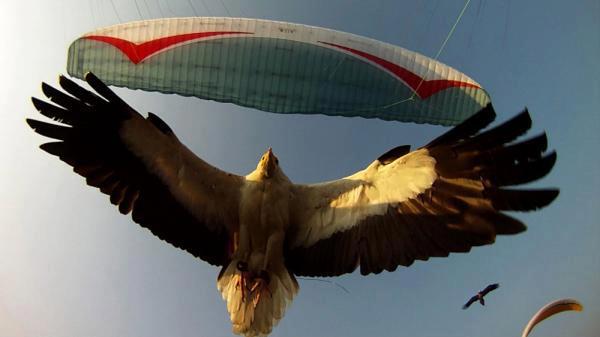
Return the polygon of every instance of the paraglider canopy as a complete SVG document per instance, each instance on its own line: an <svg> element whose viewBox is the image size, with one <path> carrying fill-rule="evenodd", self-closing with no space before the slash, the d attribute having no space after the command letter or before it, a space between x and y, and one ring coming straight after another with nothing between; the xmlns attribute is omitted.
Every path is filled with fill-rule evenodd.
<svg viewBox="0 0 600 337"><path fill-rule="evenodd" d="M583 307L577 300L571 299L561 299L549 303L543 307L537 312L534 314L524 329L522 333L522 337L527 337L532 330L537 324L551 316L566 311L582 311Z"/></svg>
<svg viewBox="0 0 600 337"><path fill-rule="evenodd" d="M394 45L355 35L327 29L276 21L233 18L173 18L133 22L102 28L86 34L72 43L69 49L68 74L82 79L86 72L92 71L109 84L131 88L192 96L251 107L269 112L336 115L448 125L456 124L470 116L490 102L489 96L478 83L459 71L425 56Z"/></svg>

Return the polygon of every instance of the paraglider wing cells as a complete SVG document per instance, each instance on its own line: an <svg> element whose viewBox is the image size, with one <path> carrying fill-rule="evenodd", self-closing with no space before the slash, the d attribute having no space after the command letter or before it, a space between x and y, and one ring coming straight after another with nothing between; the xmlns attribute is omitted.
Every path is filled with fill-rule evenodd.
<svg viewBox="0 0 600 337"><path fill-rule="evenodd" d="M68 73L81 79L88 70L94 72L109 84L131 88L193 96L279 113L323 114L448 125L456 125L482 108L490 101L489 95L477 82L460 72L435 60L400 47L348 33L293 23L254 19L197 17L193 18L170 18L132 22L101 28L85 34L70 45L68 60Z"/></svg>

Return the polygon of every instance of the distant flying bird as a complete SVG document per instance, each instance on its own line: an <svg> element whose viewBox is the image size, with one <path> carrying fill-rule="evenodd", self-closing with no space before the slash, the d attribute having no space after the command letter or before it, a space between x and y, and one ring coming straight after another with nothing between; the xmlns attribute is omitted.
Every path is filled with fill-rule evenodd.
<svg viewBox="0 0 600 337"><path fill-rule="evenodd" d="M462 310L466 309L473 303L477 301L479 301L481 305L485 305L485 303L484 296L488 294L490 292L498 288L500 284L497 283L489 285L487 287L472 297L471 297L467 303L463 305Z"/></svg>
<svg viewBox="0 0 600 337"><path fill-rule="evenodd" d="M43 115L61 123L53 124L27 118L27 122L37 133L57 140L40 145L43 150L60 158L86 179L88 185L99 188L123 214L132 213L133 220L160 238L214 265L222 267L217 280L217 287L226 302L235 333L253 336L270 333L298 291L296 276L336 276L352 272L359 267L363 275L395 270L398 265L409 266L417 259L446 256L451 252L468 252L471 247L494 243L496 235L515 234L526 230L522 222L501 212L534 210L548 205L559 194L557 189L509 189L504 186L528 183L546 175L555 164L556 154L543 155L547 143L545 134L520 142L512 142L530 128L531 120L527 111L488 131L479 132L495 119L491 105L421 148L411 152L408 146L400 146L385 153L361 171L342 179L310 185L292 183L280 168L279 161L271 149L264 153L254 171L244 177L224 172L203 161L182 144L168 125L152 112L145 118L124 102L93 74L84 78L97 94L83 88L65 77L60 77L60 84L66 93L43 83L42 91L56 105L33 98L33 104Z"/></svg>

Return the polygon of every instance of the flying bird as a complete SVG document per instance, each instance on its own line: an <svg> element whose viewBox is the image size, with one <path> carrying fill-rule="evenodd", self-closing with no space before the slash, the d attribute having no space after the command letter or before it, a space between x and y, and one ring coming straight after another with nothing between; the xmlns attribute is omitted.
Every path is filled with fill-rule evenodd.
<svg viewBox="0 0 600 337"><path fill-rule="evenodd" d="M451 252L468 252L472 247L494 243L496 235L519 234L527 228L522 222L501 211L533 211L551 203L560 192L556 189L511 189L504 186L524 184L540 178L550 171L556 160L556 152L545 155L547 141L544 133L521 142L512 142L531 127L531 118L526 110L506 122L487 131L481 131L496 118L491 105L414 152L407 146L400 146L385 153L365 168L345 178L316 184L295 184L283 173L278 159L271 149L263 154L254 170L245 176L227 173L203 161L182 144L168 125L152 112L144 117L123 101L93 74L88 73L84 79L96 92L89 91L62 75L59 80L64 92L42 83L42 91L52 102L31 98L39 113L59 123L27 119L27 123L39 134L55 140L39 146L68 164L91 185L106 194L122 214L131 213L133 221L148 229L159 238L221 269L217 279L217 287L226 302L234 333L252 336L269 334L299 290L296 276L330 277L352 272L359 268L362 275L395 270L399 265L409 266L416 260L447 256Z"/></svg>
<svg viewBox="0 0 600 337"><path fill-rule="evenodd" d="M486 305L485 304L484 296L488 294L490 292L498 288L500 284L496 283L495 284L491 284L486 287L486 288L479 292L468 300L468 302L463 305L462 309L464 310L468 308L471 304L477 301L482 305Z"/></svg>

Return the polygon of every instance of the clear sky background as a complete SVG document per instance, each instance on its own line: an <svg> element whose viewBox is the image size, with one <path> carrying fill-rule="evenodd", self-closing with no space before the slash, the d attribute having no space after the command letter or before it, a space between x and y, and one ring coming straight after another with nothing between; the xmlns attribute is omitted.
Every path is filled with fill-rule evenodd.
<svg viewBox="0 0 600 337"><path fill-rule="evenodd" d="M38 117L28 97L41 96L40 81L56 84L57 74L66 73L66 48L75 38L98 27L134 20L170 16L239 16L296 22L361 34L434 57L465 2L440 0L435 1L211 0L142 0L132 1L112 0L4 0L0 2L0 64L2 68L0 90L0 336L30 337L127 336L229 336L231 328L226 309L214 283L219 270L161 241L110 206L108 197L90 188L63 163L36 148L44 140L25 125L25 117ZM534 122L534 134L546 129L550 147L558 151L558 161L550 175L533 185L560 187L561 195L551 206L539 212L517 215L529 225L527 232L514 237L499 237L494 245L474 249L469 253L434 259L389 273L364 277L357 273L335 279L349 294L330 283L301 279L301 290L272 336L518 336L531 315L547 302L564 296L578 299L586 306L583 313L565 313L547 320L535 329L533 336L597 336L600 331L600 150L600 1L569 1L555 0L509 1L473 0L439 59L471 76L489 91L501 121L528 107ZM138 111L153 111L166 120L184 142L205 160L225 170L244 175L253 169L263 151L272 146L288 176L295 182L315 182L342 177L359 170L388 149L403 144L422 145L445 129L441 127L351 118L274 114L191 98L121 89L115 90ZM471 294L492 282L501 282L501 288L489 296L488 305L463 311L460 307Z"/></svg>

